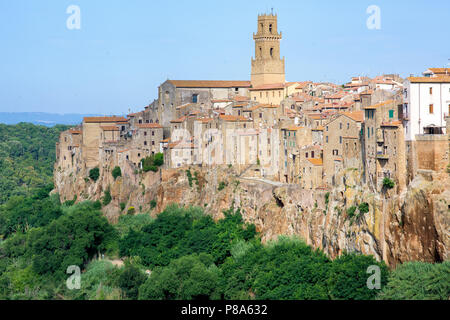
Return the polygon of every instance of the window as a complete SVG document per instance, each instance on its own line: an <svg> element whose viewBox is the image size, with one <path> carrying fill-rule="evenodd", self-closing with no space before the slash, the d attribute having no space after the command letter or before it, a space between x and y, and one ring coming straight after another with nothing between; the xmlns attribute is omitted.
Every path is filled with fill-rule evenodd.
<svg viewBox="0 0 450 320"><path fill-rule="evenodd" d="M144 146L147 146L147 141L144 141Z"/></svg>
<svg viewBox="0 0 450 320"><path fill-rule="evenodd" d="M342 144L342 136L340 136L339 139L340 144Z"/></svg>
<svg viewBox="0 0 450 320"><path fill-rule="evenodd" d="M198 94L193 94L192 97L192 103L197 103L198 101Z"/></svg>
<svg viewBox="0 0 450 320"><path fill-rule="evenodd" d="M328 136L326 136L326 143L328 143Z"/></svg>
<svg viewBox="0 0 450 320"><path fill-rule="evenodd" d="M272 24L269 24L269 32L272 33Z"/></svg>
<svg viewBox="0 0 450 320"><path fill-rule="evenodd" d="M155 144L155 141L152 141L152 146L156 145Z"/></svg>
<svg viewBox="0 0 450 320"><path fill-rule="evenodd" d="M342 129L342 123L339 124L340 129Z"/></svg>
<svg viewBox="0 0 450 320"><path fill-rule="evenodd" d="M434 88L430 87L429 89L429 93L432 94L433 90L432 89Z"/></svg>
<svg viewBox="0 0 450 320"><path fill-rule="evenodd" d="M273 57L273 48L270 48L270 56Z"/></svg>
<svg viewBox="0 0 450 320"><path fill-rule="evenodd" d="M306 152L305 157L308 158L308 152Z"/></svg>
<svg viewBox="0 0 450 320"><path fill-rule="evenodd" d="M147 136L147 132L145 130L144 132L144 136Z"/></svg>
<svg viewBox="0 0 450 320"><path fill-rule="evenodd" d="M391 120L394 116L394 110L389 110L389 117Z"/></svg>
<svg viewBox="0 0 450 320"><path fill-rule="evenodd" d="M347 129L349 129L349 123L347 123Z"/></svg>
<svg viewBox="0 0 450 320"><path fill-rule="evenodd" d="M433 104L430 104L429 107L429 113L432 114L434 113L434 108Z"/></svg>
<svg viewBox="0 0 450 320"><path fill-rule="evenodd" d="M259 113L259 118L262 118L263 114L261 113Z"/></svg>
<svg viewBox="0 0 450 320"><path fill-rule="evenodd" d="M155 132L153 131L152 131L152 135L153 137Z"/></svg>
<svg viewBox="0 0 450 320"><path fill-rule="evenodd" d="M314 151L311 151L311 158L314 158Z"/></svg>

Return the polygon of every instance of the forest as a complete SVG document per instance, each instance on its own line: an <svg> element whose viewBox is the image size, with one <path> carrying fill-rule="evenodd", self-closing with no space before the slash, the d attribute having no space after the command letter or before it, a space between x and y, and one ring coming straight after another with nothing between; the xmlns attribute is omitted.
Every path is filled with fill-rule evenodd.
<svg viewBox="0 0 450 320"><path fill-rule="evenodd" d="M0 187L8 189L0 204L0 299L13 300L149 300L248 299L287 300L308 299L312 300L437 299L447 300L450 296L450 262L435 264L420 262L409 262L390 269L382 262L377 262L374 257L353 253L346 253L335 259L330 259L320 250L315 250L297 237L282 237L264 244L254 225L244 222L239 208L231 208L223 213L223 218L215 221L200 208L171 205L158 214L124 214L114 226L101 213L101 201L67 202L61 203L58 194L52 194L51 175L54 158L54 144L62 127L48 128L20 124L16 126L0 126L3 136L1 142L1 180L9 180L3 173L10 169L10 186L3 182ZM70 289L67 284L69 266L78 266L81 271L80 288ZM377 266L380 271L380 289L369 289L367 283L369 266ZM20 146L20 153L13 152L13 145ZM4 167L2 163L12 163L10 167ZM20 180L14 175L22 172Z"/></svg>

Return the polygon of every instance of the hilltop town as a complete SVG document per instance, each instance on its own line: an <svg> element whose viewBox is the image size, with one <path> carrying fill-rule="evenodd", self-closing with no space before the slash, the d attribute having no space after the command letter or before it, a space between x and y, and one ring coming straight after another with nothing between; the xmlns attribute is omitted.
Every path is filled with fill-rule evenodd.
<svg viewBox="0 0 450 320"><path fill-rule="evenodd" d="M57 144L57 160L55 164L55 188L67 200L100 199L107 189L114 199L105 211L113 218L130 210L142 211L155 206L160 209L171 201L186 204L204 205L214 215L232 203L244 207L244 218L255 223L270 238L276 234L299 233L309 242L335 256L345 250L367 252L394 264L412 258L433 261L445 260L449 239L445 232L449 223L448 210L449 188L450 68L428 68L420 77L412 76L403 79L394 73L375 77L355 76L347 84L319 83L303 80L288 82L285 78L285 58L280 55L280 41L282 37L276 15L258 15L257 32L253 34L255 52L251 62L251 81L167 80L158 87L158 98L138 112L126 116L86 117L80 125L62 133ZM100 180L89 179L90 171L98 168ZM351 219L356 210L362 216L367 213L366 221ZM193 178L198 186L198 194L190 192ZM112 177L112 171L119 166L121 178ZM163 164L156 166L154 160L162 153ZM215 195L225 188L227 195ZM417 197L417 189L426 190ZM429 217L421 220L420 213ZM147 171L146 161L152 164ZM175 189L178 184L186 189Z"/></svg>

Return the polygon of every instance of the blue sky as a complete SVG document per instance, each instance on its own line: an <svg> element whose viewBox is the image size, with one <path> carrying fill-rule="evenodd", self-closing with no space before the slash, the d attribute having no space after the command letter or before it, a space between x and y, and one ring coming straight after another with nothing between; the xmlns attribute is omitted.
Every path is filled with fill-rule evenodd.
<svg viewBox="0 0 450 320"><path fill-rule="evenodd" d="M0 112L33 111L68 113L87 113L118 114L140 110L157 96L157 86L167 79L250 80L250 59L254 52L252 34L257 28L257 14L268 12L273 7L279 18L279 29L284 33L280 51L286 58L287 81L332 81L338 83L347 82L352 75L376 76L383 73L419 74L428 67L442 67L448 65L450 56L449 26L450 1L374 1L300 1L235 0L210 1L88 0L1 0L0 5ZM69 30L66 26L67 15L66 10L69 5L78 5L81 10L81 30ZM369 5L378 5L381 10L381 30L369 30L366 26L367 15L366 10Z"/></svg>

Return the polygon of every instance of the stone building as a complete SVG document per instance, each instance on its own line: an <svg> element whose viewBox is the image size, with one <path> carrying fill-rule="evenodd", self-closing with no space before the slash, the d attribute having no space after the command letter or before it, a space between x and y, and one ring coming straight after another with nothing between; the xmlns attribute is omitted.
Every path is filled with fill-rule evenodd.
<svg viewBox="0 0 450 320"><path fill-rule="evenodd" d="M345 145L344 138L353 139L360 139L362 124L364 120L362 111L356 111L354 112L348 112L340 113L333 117L325 126L323 137L324 135L323 150L323 162L325 181L329 186L334 186L340 183L342 183L336 179L339 175L339 171L345 168L344 158L343 157Z"/></svg>

